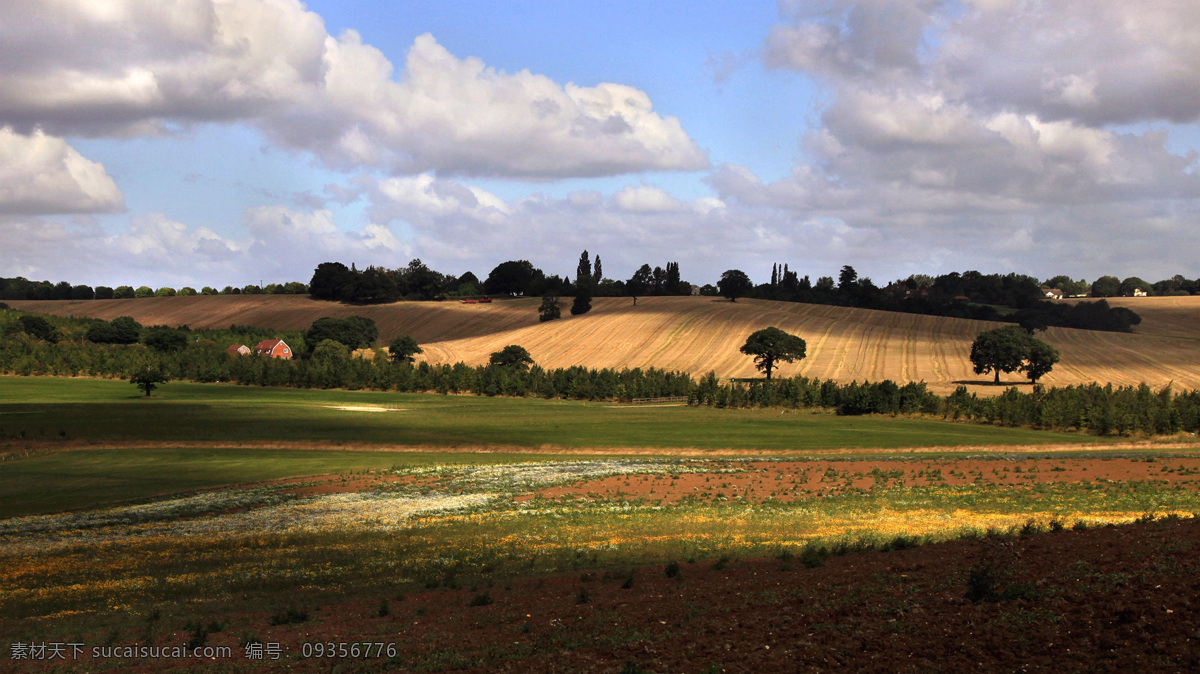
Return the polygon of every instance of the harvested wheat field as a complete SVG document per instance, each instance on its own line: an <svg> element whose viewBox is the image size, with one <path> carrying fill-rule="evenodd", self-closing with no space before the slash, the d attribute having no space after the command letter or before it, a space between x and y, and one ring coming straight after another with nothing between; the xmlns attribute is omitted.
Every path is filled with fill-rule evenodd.
<svg viewBox="0 0 1200 674"><path fill-rule="evenodd" d="M1181 296L1177 297L1131 297L1105 298L1109 306L1129 308L1139 314L1143 320L1135 329L1138 334L1151 334L1196 339L1200 339L1200 296ZM1064 300L1071 303L1092 300Z"/></svg>
<svg viewBox="0 0 1200 674"><path fill-rule="evenodd" d="M702 375L712 371L721 377L756 377L753 361L737 350L752 331L772 325L805 338L809 357L778 369L779 376L801 375L845 381L868 380L924 381L935 391L946 393L962 382L981 394L999 391L984 377L974 374L968 359L971 341L978 332L1000 325L986 322L828 306L749 300L733 303L712 297L651 297L641 299L636 307L629 298L596 298L591 312L546 323L537 322L538 299L501 300L491 304L415 303L357 306L323 302L300 296L213 296L94 301L13 302L14 307L44 313L105 318L129 314L144 324L189 325L194 328L227 327L232 323L302 330L318 317L364 315L377 321L382 343L399 334L410 334L425 348L424 359L438 363L484 364L490 353L510 344L524 345L540 365L547 367L656 367ZM1200 388L1200 297L1116 299L1111 304L1135 308L1145 319L1135 334L1052 328L1041 337L1060 349L1063 361L1042 381L1049 386L1088 383L1173 385L1183 389ZM1027 380L1015 374L1001 378L1005 384L1027 384Z"/></svg>

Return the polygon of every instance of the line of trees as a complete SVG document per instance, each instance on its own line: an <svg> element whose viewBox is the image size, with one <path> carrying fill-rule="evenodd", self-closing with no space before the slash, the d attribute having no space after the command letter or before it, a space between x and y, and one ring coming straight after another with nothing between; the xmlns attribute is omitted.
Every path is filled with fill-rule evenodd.
<svg viewBox="0 0 1200 674"><path fill-rule="evenodd" d="M732 299L739 297L833 305L928 315L1017 323L1029 330L1042 329L1052 326L1097 330L1130 332L1142 320L1134 311L1121 307L1110 307L1106 301L1069 303L1046 300L1042 284L1035 278L1018 274L983 274L976 271L956 272L934 277L915 275L882 288L875 285L870 278L860 277L852 266L843 266L836 281L831 277L821 277L814 283L784 265L773 266L771 283L747 287L749 279L741 270L726 270L719 285L721 294Z"/></svg>
<svg viewBox="0 0 1200 674"><path fill-rule="evenodd" d="M247 294L308 294L308 286L302 282L274 283L262 286L252 284L241 287L226 286L219 290L208 285L199 290L186 286L179 289L168 287L153 288L146 286L135 287L126 285L114 287L103 286L73 285L65 281L55 284L48 281L31 281L23 277L0 278L0 300L93 300L142 298L147 297Z"/></svg>
<svg viewBox="0 0 1200 674"><path fill-rule="evenodd" d="M681 278L678 262L667 262L665 268L644 264L626 281L603 277L603 262L598 254L593 260L586 249L581 255L574 275L550 275L527 260L512 260L499 263L482 281L470 270L457 277L432 270L416 258L403 267L394 269L372 266L360 270L353 263L349 267L339 262L325 262L318 265L309 284L310 295L317 299L357 303L374 303L404 300L427 300L489 296L514 296L537 297L545 296L585 298L572 306L572 314L585 313L590 307L590 298L601 296L689 295L693 286Z"/></svg>

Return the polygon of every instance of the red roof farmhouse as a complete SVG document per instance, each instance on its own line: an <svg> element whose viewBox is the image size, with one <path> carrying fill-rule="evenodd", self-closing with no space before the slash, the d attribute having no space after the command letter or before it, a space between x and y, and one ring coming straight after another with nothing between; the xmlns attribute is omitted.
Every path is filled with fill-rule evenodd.
<svg viewBox="0 0 1200 674"><path fill-rule="evenodd" d="M255 347L254 352L257 355L261 354L276 358L281 358L288 359L292 358L292 353L290 347L282 340L264 340Z"/></svg>
<svg viewBox="0 0 1200 674"><path fill-rule="evenodd" d="M249 347L245 345L232 345L227 348L227 352L232 355L238 355L240 356L249 355L252 353Z"/></svg>

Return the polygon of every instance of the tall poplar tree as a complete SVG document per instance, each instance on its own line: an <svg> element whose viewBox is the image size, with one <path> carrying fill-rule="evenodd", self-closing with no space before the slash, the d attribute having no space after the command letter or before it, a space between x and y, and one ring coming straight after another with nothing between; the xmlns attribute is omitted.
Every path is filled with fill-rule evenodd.
<svg viewBox="0 0 1200 674"><path fill-rule="evenodd" d="M576 286L581 288L590 286L592 282L592 266L589 257L588 251L584 250L581 256L577 267L576 280Z"/></svg>

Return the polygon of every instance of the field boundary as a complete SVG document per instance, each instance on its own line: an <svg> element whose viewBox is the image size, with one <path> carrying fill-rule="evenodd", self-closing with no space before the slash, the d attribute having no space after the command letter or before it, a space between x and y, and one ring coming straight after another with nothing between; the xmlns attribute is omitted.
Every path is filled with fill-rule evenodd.
<svg viewBox="0 0 1200 674"><path fill-rule="evenodd" d="M684 403L688 402L688 396L669 396L665 397L639 398L632 398L629 404L638 405L643 405L667 403Z"/></svg>
<svg viewBox="0 0 1200 674"><path fill-rule="evenodd" d="M1136 454L1178 451L1187 454L1200 452L1200 442L1172 440L1165 441L1143 440L1103 442L996 445L948 445L920 447L864 448L730 449L708 449L692 447L575 447L544 445L539 447L508 445L427 445L381 444L323 441L125 441L113 440L63 441L53 440L22 442L20 448L10 443L0 444L0 461L15 461L63 452L105 450L146 449L295 450L401 453L551 455L566 456L641 456L722 458L726 457L799 458L853 455L934 454L1007 455L1079 453L1113 454L1123 452Z"/></svg>

